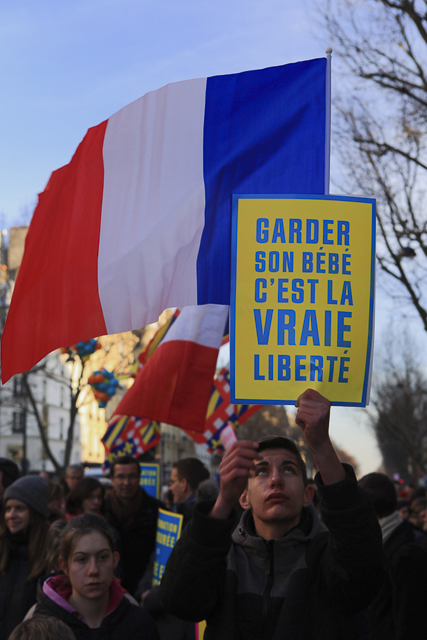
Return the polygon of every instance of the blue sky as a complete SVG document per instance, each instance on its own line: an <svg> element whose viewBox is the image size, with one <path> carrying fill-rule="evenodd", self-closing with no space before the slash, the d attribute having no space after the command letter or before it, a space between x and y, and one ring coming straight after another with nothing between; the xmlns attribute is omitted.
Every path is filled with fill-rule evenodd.
<svg viewBox="0 0 427 640"><path fill-rule="evenodd" d="M313 37L317 30L316 17L309 0L293 3L280 0L120 0L74 0L70 2L46 0L2 0L0 11L0 56L2 63L0 90L0 224L2 228L28 222L39 192L43 190L52 171L69 162L77 146L89 128L106 119L119 109L149 91L178 80L237 72L322 56L329 43ZM349 450L361 462L364 473L374 470L380 462L373 440L363 425L365 421L362 411L353 409L335 409L331 432L339 445Z"/></svg>
<svg viewBox="0 0 427 640"><path fill-rule="evenodd" d="M46 0L3 0L0 12L0 55L3 62L0 87L1 118L0 123L0 212L8 225L19 222L26 210L32 211L38 192L42 191L52 171L67 163L89 127L101 122L125 105L149 91L174 81L265 67L324 55L325 46L310 37L306 11L302 3L288 3L277 0L204 0L197 2L189 0L74 0L69 3Z"/></svg>

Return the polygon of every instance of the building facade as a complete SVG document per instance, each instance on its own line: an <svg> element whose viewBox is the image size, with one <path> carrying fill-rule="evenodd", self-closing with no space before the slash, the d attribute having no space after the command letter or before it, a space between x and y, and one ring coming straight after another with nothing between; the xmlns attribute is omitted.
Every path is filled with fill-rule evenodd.
<svg viewBox="0 0 427 640"><path fill-rule="evenodd" d="M17 375L0 387L0 456L11 458L24 470L29 471L41 470L54 471L55 467L49 457L43 444L38 423L21 375ZM65 449L70 417L70 374L66 365L62 362L58 352L49 355L36 367L33 373L28 374L28 383L36 403L37 410L42 422L42 427L47 438L53 455L61 467L64 463ZM79 415L75 420L70 463L77 463L81 461L81 448Z"/></svg>

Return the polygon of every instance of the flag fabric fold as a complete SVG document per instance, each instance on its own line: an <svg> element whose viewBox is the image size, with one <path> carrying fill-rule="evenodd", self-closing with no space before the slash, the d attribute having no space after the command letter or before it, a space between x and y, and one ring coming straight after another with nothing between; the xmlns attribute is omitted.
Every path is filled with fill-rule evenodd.
<svg viewBox="0 0 427 640"><path fill-rule="evenodd" d="M156 320L164 308L211 304L230 305L231 193L280 194L320 194L324 192L325 154L326 58L259 70L174 83L147 94L119 111L106 121L89 130L69 164L54 172L39 200L26 240L26 245L2 339L2 381L7 381L13 374L27 370L54 349L105 334L138 329Z"/></svg>
<svg viewBox="0 0 427 640"><path fill-rule="evenodd" d="M221 441L221 431L230 423L235 430L265 405L238 405L231 402L230 387L230 373L228 365L218 372L213 381L210 399L207 407L205 425L204 429L202 433L198 433L188 430L185 432L198 444L204 444L211 454L215 453L224 454L224 448Z"/></svg>
<svg viewBox="0 0 427 640"><path fill-rule="evenodd" d="M184 307L170 324L167 332L137 376L134 383L124 396L115 411L115 415L135 416L163 422L186 429L202 432L205 426L206 410L211 392L219 349L228 320L228 307L224 305L203 305L199 306Z"/></svg>

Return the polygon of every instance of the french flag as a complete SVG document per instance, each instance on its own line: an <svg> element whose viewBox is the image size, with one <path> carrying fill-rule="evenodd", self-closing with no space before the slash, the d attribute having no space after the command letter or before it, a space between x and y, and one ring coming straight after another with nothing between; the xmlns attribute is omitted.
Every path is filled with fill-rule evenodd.
<svg viewBox="0 0 427 640"><path fill-rule="evenodd" d="M31 223L2 339L1 368L3 383L16 373L26 371L52 350L102 335L138 329L156 320L164 308L211 304L230 305L231 194L323 194L325 190L326 106L326 58L271 68L174 83L143 96L88 132L68 165L54 172L40 198Z"/></svg>
<svg viewBox="0 0 427 640"><path fill-rule="evenodd" d="M206 417L219 350L225 329L228 325L228 305L209 305L188 306L176 311L176 317L164 337L136 377L135 382L125 394L113 415L127 415L147 418L193 431L205 432Z"/></svg>

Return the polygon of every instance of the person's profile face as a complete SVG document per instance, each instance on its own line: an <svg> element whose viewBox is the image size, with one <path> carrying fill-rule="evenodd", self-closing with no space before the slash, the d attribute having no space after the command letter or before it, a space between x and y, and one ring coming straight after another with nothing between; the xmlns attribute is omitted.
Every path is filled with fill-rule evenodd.
<svg viewBox="0 0 427 640"><path fill-rule="evenodd" d="M173 501L174 505L178 504L184 501L186 497L186 483L179 475L177 469L173 466L169 485L170 489L173 495Z"/></svg>

